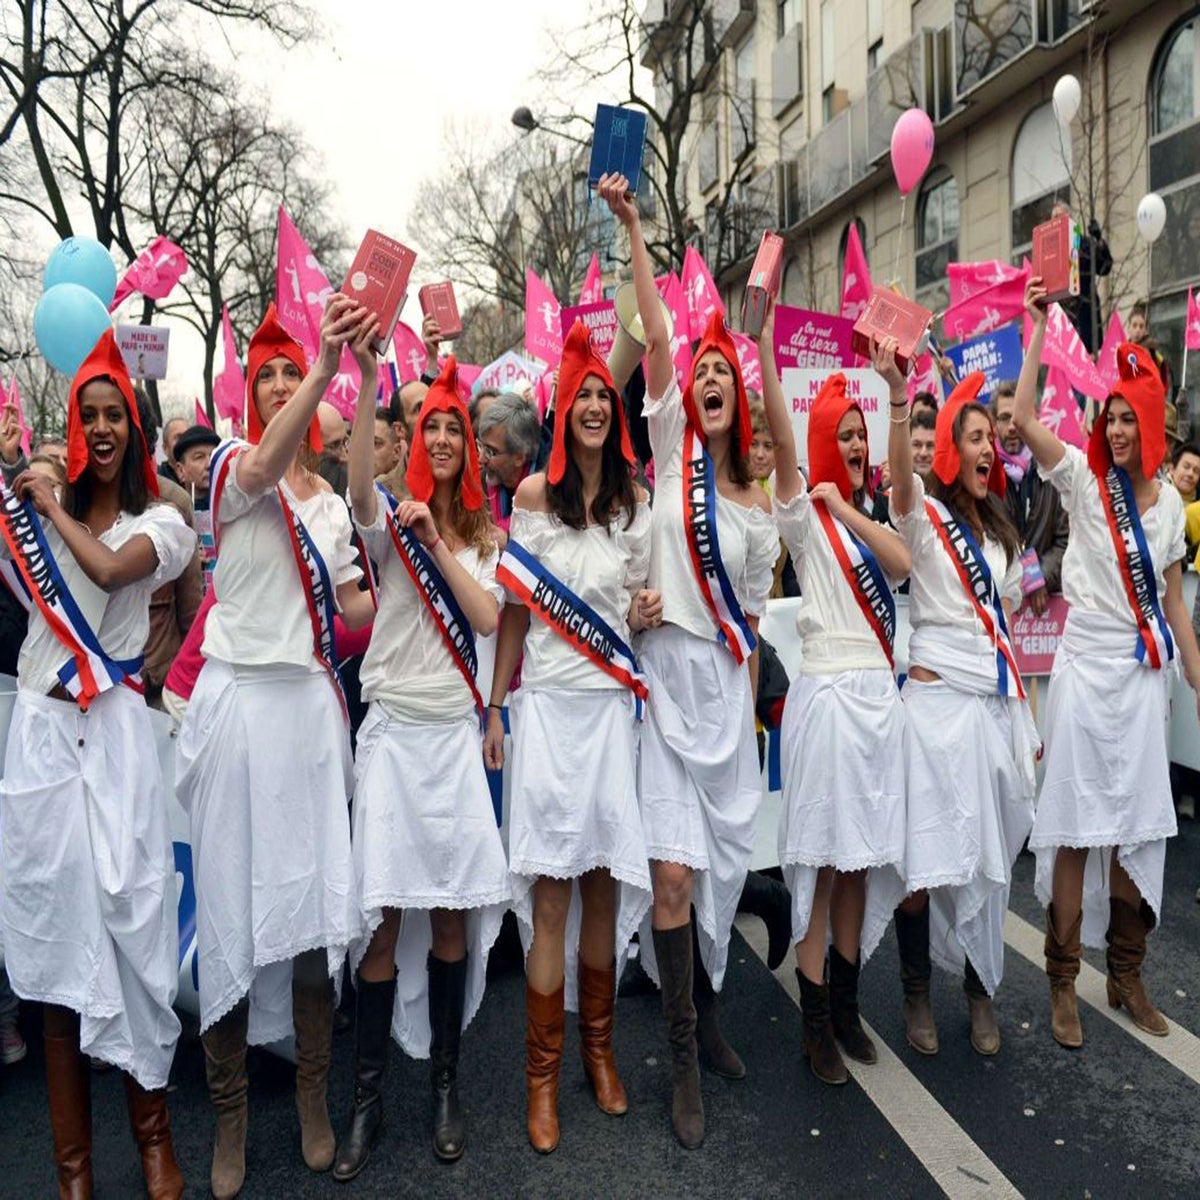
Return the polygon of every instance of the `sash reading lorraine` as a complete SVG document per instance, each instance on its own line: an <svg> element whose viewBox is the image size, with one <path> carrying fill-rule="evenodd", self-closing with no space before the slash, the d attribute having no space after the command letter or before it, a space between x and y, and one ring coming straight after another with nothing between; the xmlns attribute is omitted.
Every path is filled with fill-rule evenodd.
<svg viewBox="0 0 1200 1200"><path fill-rule="evenodd" d="M1124 589L1138 628L1134 649L1134 658L1149 669L1160 669L1175 658L1173 639L1159 600L1153 565L1129 475L1122 469L1113 465L1106 474L1099 487L1104 513L1115 549Z"/></svg>
<svg viewBox="0 0 1200 1200"><path fill-rule="evenodd" d="M335 691L344 719L349 720L348 709L335 657L334 638L335 592L327 567L311 535L287 498L281 483L275 490L286 521L289 538L312 628L314 656L329 677ZM219 555L219 507L234 461L247 447L248 443L231 440L218 447L210 463L210 486L212 494L213 536Z"/></svg>
<svg viewBox="0 0 1200 1200"><path fill-rule="evenodd" d="M688 547L702 596L718 627L718 638L730 651L739 665L748 658L756 646L756 638L738 602L720 553L717 524L717 496L712 459L689 423L685 429L682 466L683 488L683 517Z"/></svg>
<svg viewBox="0 0 1200 1200"><path fill-rule="evenodd" d="M997 686L999 695L1025 700L1026 694L1011 644L1000 596L982 550L967 525L939 500L926 498L926 508L932 526L956 569L968 598L996 649Z"/></svg>
<svg viewBox="0 0 1200 1200"><path fill-rule="evenodd" d="M893 650L896 624L896 608L889 584L876 556L865 543L858 539L845 523L832 515L824 501L817 500L813 507L833 549L834 555L850 589L864 616L878 640L890 666L894 666Z"/></svg>
<svg viewBox="0 0 1200 1200"><path fill-rule="evenodd" d="M507 588L539 619L573 648L615 681L634 692L636 718L641 720L648 693L648 686L631 649L607 623L589 605L520 544L510 539L497 567L496 578Z"/></svg>
<svg viewBox="0 0 1200 1200"><path fill-rule="evenodd" d="M115 686L124 685L141 693L142 656L122 661L111 659L104 651L97 636L72 595L45 536L41 521L30 503L21 501L0 477L0 533L10 553L12 570L4 573L5 580L26 607L35 604L53 634L71 656L57 672L61 684L84 711L97 696Z"/></svg>

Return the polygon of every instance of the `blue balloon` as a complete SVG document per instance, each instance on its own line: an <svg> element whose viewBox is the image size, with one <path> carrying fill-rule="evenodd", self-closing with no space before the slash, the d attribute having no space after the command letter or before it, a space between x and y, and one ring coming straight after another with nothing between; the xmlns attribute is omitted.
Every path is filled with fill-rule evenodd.
<svg viewBox="0 0 1200 1200"><path fill-rule="evenodd" d="M34 334L38 347L52 367L72 377L105 331L111 328L111 321L106 307L94 293L77 283L59 283L44 292L34 311Z"/></svg>
<svg viewBox="0 0 1200 1200"><path fill-rule="evenodd" d="M77 284L92 292L107 309L114 297L117 283L117 271L109 252L94 238L73 236L62 241L51 254L44 269L43 284L45 291L64 283Z"/></svg>

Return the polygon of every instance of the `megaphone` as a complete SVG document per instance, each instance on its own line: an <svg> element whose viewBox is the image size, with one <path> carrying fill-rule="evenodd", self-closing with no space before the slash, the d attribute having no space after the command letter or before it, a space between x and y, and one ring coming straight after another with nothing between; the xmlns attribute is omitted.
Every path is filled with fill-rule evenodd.
<svg viewBox="0 0 1200 1200"><path fill-rule="evenodd" d="M607 364L618 392L622 391L645 352L646 340L643 323L638 307L635 284L630 281L619 286L614 297L614 306L618 322L616 336L608 357ZM661 297L657 297L667 328L668 342L673 335L673 322L670 310Z"/></svg>

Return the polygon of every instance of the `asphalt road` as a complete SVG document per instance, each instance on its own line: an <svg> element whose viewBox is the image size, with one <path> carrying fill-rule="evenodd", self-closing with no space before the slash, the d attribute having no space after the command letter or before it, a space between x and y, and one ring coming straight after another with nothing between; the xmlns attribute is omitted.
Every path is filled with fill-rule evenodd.
<svg viewBox="0 0 1200 1200"><path fill-rule="evenodd" d="M1014 883L1005 979L996 1003L1004 1043L998 1057L983 1060L968 1048L966 1006L957 982L935 972L934 1003L942 1046L937 1058L921 1058L904 1041L895 945L891 933L863 973L862 1008L883 1053L877 1067L859 1068L840 1090L818 1084L799 1055L801 1025L790 962L774 978L757 956L763 926L741 917L723 1000L727 1033L747 1061L748 1079L735 1083L704 1075L708 1138L698 1152L683 1152L670 1135L668 1055L658 996L623 997L617 1009L617 1058L631 1100L628 1116L610 1119L596 1109L579 1065L577 1035L570 1025L560 1095L561 1145L545 1158L530 1149L524 1133L522 976L514 969L496 972L479 1016L465 1035L461 1083L469 1118L468 1153L454 1166L439 1165L430 1151L426 1068L394 1050L387 1085L387 1128L367 1171L349 1186L307 1172L300 1158L289 1065L266 1054L256 1056L252 1080L246 1197L538 1196L839 1197L1200 1197L1200 913L1200 822L1186 821L1168 850L1165 925L1153 935L1146 975L1152 996L1175 1026L1167 1039L1144 1038L1121 1014L1108 1014L1100 974L1085 969L1080 985L1086 1044L1079 1052L1062 1051L1050 1037L1048 987L1040 965L1041 917L1032 893L1033 858L1021 856ZM0 1071L0 1197L51 1197L54 1187L36 1007L21 1014L31 1051L23 1063ZM178 1155L194 1196L206 1196L211 1132L200 1045L187 1038L176 1056L171 1102ZM120 1078L111 1072L93 1077L97 1197L106 1200L143 1195L137 1157L127 1127ZM351 1034L336 1038L331 1110L338 1125L351 1097ZM1103 955L1088 954L1089 964L1103 972Z"/></svg>

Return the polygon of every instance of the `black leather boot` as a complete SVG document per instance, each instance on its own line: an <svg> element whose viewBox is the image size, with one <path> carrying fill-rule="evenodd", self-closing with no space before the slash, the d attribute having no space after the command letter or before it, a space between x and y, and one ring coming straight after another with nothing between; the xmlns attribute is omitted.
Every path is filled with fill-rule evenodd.
<svg viewBox="0 0 1200 1200"><path fill-rule="evenodd" d="M457 1070L465 997L465 989L468 959L466 955L456 962L445 962L430 955L427 961L429 980L429 1012L432 1035L431 1052L431 1084L433 1107L433 1146L436 1157L450 1163L460 1158L465 1150L465 1127L457 1090Z"/></svg>
<svg viewBox="0 0 1200 1200"><path fill-rule="evenodd" d="M383 1124L382 1084L390 1048L389 1043L397 980L370 982L360 978L357 983L354 1104L349 1123L338 1143L332 1172L335 1179L342 1182L354 1179L367 1164L372 1147Z"/></svg>
<svg viewBox="0 0 1200 1200"><path fill-rule="evenodd" d="M873 1043L862 1027L858 1004L858 985L861 958L849 963L832 944L829 949L829 986L832 1026L834 1034L843 1049L852 1059L867 1064L874 1064L877 1060L877 1052Z"/></svg>

